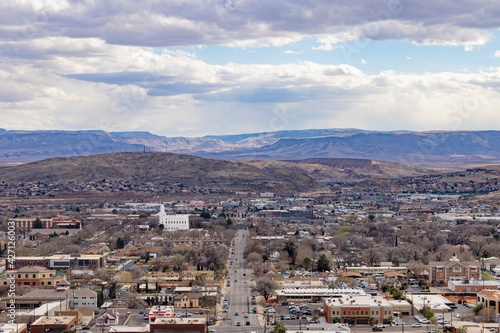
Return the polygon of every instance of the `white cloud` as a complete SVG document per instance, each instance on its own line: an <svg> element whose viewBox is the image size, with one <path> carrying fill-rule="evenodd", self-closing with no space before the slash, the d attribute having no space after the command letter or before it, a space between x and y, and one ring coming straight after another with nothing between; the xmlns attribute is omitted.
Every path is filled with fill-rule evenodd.
<svg viewBox="0 0 500 333"><path fill-rule="evenodd" d="M412 57L408 56L406 56L407 61L408 60L412 60Z"/></svg>
<svg viewBox="0 0 500 333"><path fill-rule="evenodd" d="M361 63L364 64L369 64L363 59L361 59Z"/></svg>
<svg viewBox="0 0 500 333"><path fill-rule="evenodd" d="M297 54L302 54L304 53L303 49L302 51L294 51L290 50L286 50L284 51L283 52L283 53L288 54L294 54L299 55Z"/></svg>
<svg viewBox="0 0 500 333"><path fill-rule="evenodd" d="M500 50L497 50L496 52L495 50L494 57L500 57Z"/></svg>

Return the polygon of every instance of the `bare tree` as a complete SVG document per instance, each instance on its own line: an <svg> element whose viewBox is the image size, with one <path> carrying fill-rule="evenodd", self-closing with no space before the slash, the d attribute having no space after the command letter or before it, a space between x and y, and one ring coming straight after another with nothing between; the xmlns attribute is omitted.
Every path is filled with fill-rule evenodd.
<svg viewBox="0 0 500 333"><path fill-rule="evenodd" d="M264 298L267 304L268 299L274 294L276 289L277 289L277 285L275 281L270 278L264 277L260 278L255 281L255 286L252 288L253 292L254 292L264 297Z"/></svg>
<svg viewBox="0 0 500 333"><path fill-rule="evenodd" d="M262 262L262 255L256 252L251 252L247 257L247 262L254 266L255 263L259 263Z"/></svg>

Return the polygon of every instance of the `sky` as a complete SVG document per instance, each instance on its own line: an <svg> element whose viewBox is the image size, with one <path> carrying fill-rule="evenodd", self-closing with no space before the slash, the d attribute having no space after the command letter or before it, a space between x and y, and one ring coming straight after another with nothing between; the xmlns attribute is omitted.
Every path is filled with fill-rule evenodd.
<svg viewBox="0 0 500 333"><path fill-rule="evenodd" d="M489 0L200 0L1 0L0 6L0 128L11 130L74 130L145 131L168 136L195 136L319 128L357 128L369 130L500 130L500 2Z"/></svg>

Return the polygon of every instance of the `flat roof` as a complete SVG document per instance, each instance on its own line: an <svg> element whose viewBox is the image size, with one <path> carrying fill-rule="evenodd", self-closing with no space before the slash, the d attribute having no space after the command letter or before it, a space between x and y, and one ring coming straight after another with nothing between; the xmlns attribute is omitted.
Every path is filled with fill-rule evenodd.
<svg viewBox="0 0 500 333"><path fill-rule="evenodd" d="M426 307L429 307L434 310L451 310L451 308L445 304L453 303L448 300L444 297L440 295L421 295L423 294L413 295L411 293L406 295L407 299L412 301L412 302L417 309L422 309L424 306L424 302Z"/></svg>
<svg viewBox="0 0 500 333"><path fill-rule="evenodd" d="M76 321L76 316L43 316L39 318L31 325L55 325L53 324L66 325L70 324L75 321Z"/></svg>
<svg viewBox="0 0 500 333"><path fill-rule="evenodd" d="M370 295L341 295L341 297L335 298L327 298L325 301L328 306L338 305L350 307L348 306L376 306L380 305L389 306L392 304L386 299L382 297L374 297Z"/></svg>

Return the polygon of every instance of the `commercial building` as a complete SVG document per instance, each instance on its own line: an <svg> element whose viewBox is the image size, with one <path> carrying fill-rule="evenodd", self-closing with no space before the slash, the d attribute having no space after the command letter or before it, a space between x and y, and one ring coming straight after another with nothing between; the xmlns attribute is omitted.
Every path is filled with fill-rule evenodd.
<svg viewBox="0 0 500 333"><path fill-rule="evenodd" d="M43 302L47 299L68 299L70 308L85 309L97 309L97 293L91 290L87 289L55 289L57 290L49 289L37 289L27 293L22 296L22 298L37 299Z"/></svg>
<svg viewBox="0 0 500 333"><path fill-rule="evenodd" d="M482 303L487 312L491 313L492 314L500 314L500 291L496 290L486 290L486 289L477 293L477 304Z"/></svg>
<svg viewBox="0 0 500 333"><path fill-rule="evenodd" d="M484 281L486 280L464 280L460 281L448 280L448 288L454 292L461 293L465 293L478 292L484 289L496 290L500 290L500 281L492 280Z"/></svg>
<svg viewBox="0 0 500 333"><path fill-rule="evenodd" d="M31 266L36 266L51 269L70 269L68 268L77 269L96 269L102 267L104 260L102 255L52 255L54 256L40 257L16 257L13 263L9 262L9 268L13 264L15 269L17 270L24 267ZM5 261L6 265L7 261Z"/></svg>
<svg viewBox="0 0 500 333"><path fill-rule="evenodd" d="M0 285L7 286L11 284L12 279L8 278L14 278L15 285L20 286L39 286L56 288L59 281L63 280L63 276L56 276L56 271L47 269L43 267L35 266L30 267L24 267L17 270L13 270L5 271L5 273L0 276Z"/></svg>
<svg viewBox="0 0 500 333"><path fill-rule="evenodd" d="M16 232L21 233L28 233L37 226L36 224L37 218L39 222L38 228L42 229L59 229L72 228L81 229L81 221L75 219L59 218L55 218L45 219L37 217L30 218L19 218L9 219L9 222L15 222Z"/></svg>
<svg viewBox="0 0 500 333"><path fill-rule="evenodd" d="M374 318L379 323L388 323L390 318L396 315L410 315L411 311L411 305L407 302L398 302L396 305L396 314L394 304L390 301L382 297L373 297L370 295L339 295L324 299L324 311L326 320L329 324L338 320L342 323L355 324L353 325L363 324L370 325L370 318Z"/></svg>
<svg viewBox="0 0 500 333"><path fill-rule="evenodd" d="M322 302L325 298L334 297L338 297L342 295L365 295L365 291L358 289L339 289L317 288L303 288L299 289L291 288L285 288L277 291L277 302L280 303L284 302L305 303L313 303Z"/></svg>
<svg viewBox="0 0 500 333"><path fill-rule="evenodd" d="M76 332L77 319L73 316L42 316L32 323L30 327L30 332L33 333L59 332L71 330Z"/></svg>
<svg viewBox="0 0 500 333"><path fill-rule="evenodd" d="M0 330L4 333L27 333L27 325L23 323L17 324L0 323Z"/></svg>

